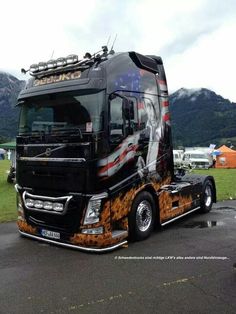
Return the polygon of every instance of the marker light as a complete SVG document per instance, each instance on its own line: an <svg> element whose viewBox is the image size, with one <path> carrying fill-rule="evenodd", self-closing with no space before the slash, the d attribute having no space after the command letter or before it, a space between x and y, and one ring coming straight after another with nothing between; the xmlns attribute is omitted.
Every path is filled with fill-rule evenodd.
<svg viewBox="0 0 236 314"><path fill-rule="evenodd" d="M82 232L84 234L102 234L103 232L103 227L99 227L95 228L83 229Z"/></svg>
<svg viewBox="0 0 236 314"><path fill-rule="evenodd" d="M67 63L65 58L59 58L55 61L57 62L57 66L65 66Z"/></svg>
<svg viewBox="0 0 236 314"><path fill-rule="evenodd" d="M78 61L78 56L73 54L72 55L68 55L66 58L66 60L67 64L71 64L79 62Z"/></svg>

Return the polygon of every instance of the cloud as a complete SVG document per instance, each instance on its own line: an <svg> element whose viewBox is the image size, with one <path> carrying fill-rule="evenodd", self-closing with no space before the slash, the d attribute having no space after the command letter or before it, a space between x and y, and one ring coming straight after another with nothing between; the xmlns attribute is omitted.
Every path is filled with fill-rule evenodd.
<svg viewBox="0 0 236 314"><path fill-rule="evenodd" d="M172 40L162 48L160 52L161 54L169 57L173 57L177 54L182 53L189 49L199 41L203 37L209 36L213 33L224 24L228 22L228 20L236 17L236 2L230 0L225 2L219 1L210 1L203 3L203 5L196 10L186 14L186 13L181 16L183 17L176 20L173 24L171 28L173 29L173 35Z"/></svg>
<svg viewBox="0 0 236 314"><path fill-rule="evenodd" d="M166 65L168 82L171 89L182 87L209 87L236 101L236 91L234 91L234 79L233 74L235 61L235 49L233 43L236 25L236 0L216 0L128 0L84 0L43 0L36 2L29 0L10 0L1 2L0 37L1 42L0 57L0 69L7 71L22 79L19 68L26 67L33 63L50 59L52 55L56 58L70 54L75 53L82 57L86 51L95 52L103 46L111 35L110 46L117 33L117 39L115 45L115 51L126 51L135 50L141 53L161 55ZM216 72L224 74L224 83L217 79ZM219 59L225 65L218 69Z"/></svg>
<svg viewBox="0 0 236 314"><path fill-rule="evenodd" d="M167 77L169 77L169 88L173 91L181 87L194 88L206 87L211 89L225 97L236 102L236 97L234 85L232 83L234 80L234 74L236 71L236 63L232 62L236 53L236 47L232 40L236 31L236 25L233 19L232 21L228 21L226 25L223 25L209 36L202 37L195 45L190 47L185 53L177 55L173 58L167 59L166 66Z"/></svg>

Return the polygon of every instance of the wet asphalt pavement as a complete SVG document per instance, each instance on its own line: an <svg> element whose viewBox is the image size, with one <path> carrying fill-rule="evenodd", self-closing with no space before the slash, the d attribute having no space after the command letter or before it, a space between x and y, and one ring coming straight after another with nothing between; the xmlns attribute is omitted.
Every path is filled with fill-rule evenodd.
<svg viewBox="0 0 236 314"><path fill-rule="evenodd" d="M207 313L236 313L236 270L232 267L236 260L236 201L218 202L210 213L203 215L195 213L157 231L148 240L141 242L131 243L128 247L104 254L90 254L74 250L57 247L20 237L17 231L15 223L8 223L0 224L0 313L18 314L37 313Z"/></svg>

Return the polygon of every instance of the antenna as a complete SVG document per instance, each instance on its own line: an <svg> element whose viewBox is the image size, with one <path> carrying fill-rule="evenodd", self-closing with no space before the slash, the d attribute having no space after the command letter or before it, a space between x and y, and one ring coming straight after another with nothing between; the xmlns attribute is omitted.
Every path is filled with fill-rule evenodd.
<svg viewBox="0 0 236 314"><path fill-rule="evenodd" d="M54 50L53 48L52 54L50 59L53 59L54 54Z"/></svg>
<svg viewBox="0 0 236 314"><path fill-rule="evenodd" d="M117 33L116 35L112 45L111 49L109 53L114 54L114 50L113 49L117 36Z"/></svg>
<svg viewBox="0 0 236 314"><path fill-rule="evenodd" d="M106 46L108 47L108 45L110 41L111 35L110 35L107 42Z"/></svg>

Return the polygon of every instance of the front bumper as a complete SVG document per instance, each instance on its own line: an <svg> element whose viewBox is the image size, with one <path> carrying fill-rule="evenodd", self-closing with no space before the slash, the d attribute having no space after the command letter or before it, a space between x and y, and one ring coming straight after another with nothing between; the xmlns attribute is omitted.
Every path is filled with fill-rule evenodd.
<svg viewBox="0 0 236 314"><path fill-rule="evenodd" d="M22 236L29 237L29 238L45 242L56 245L62 246L64 247L76 249L89 252L101 252L99 253L111 251L126 244L127 244L127 240L123 240L122 242L106 247L102 248L86 247L81 246L57 241L45 238L43 238L39 236L26 233L20 230L19 231Z"/></svg>
<svg viewBox="0 0 236 314"><path fill-rule="evenodd" d="M71 248L77 249L89 252L104 252L113 250L127 243L128 231L124 230L116 230L111 232L107 232L102 234L86 234L78 233L70 234L60 233L61 237L59 240L48 237L43 236L40 231L43 228L34 227L30 225L25 221L19 218L18 222L18 226L20 234L26 237L41 241L66 247Z"/></svg>

